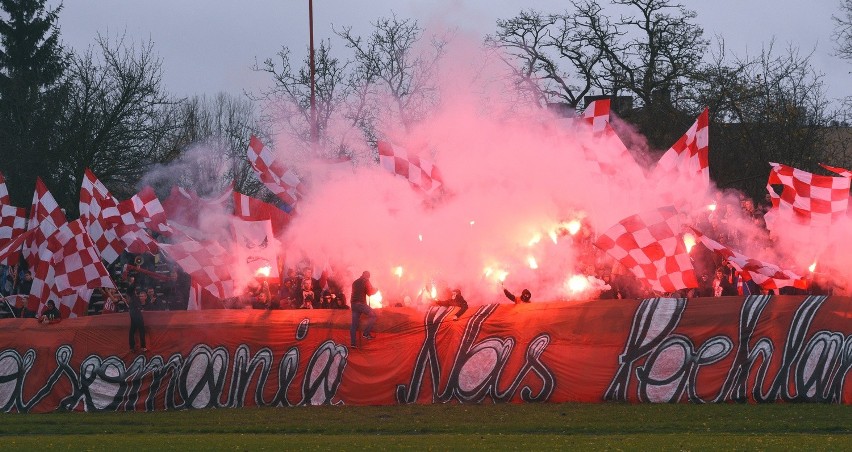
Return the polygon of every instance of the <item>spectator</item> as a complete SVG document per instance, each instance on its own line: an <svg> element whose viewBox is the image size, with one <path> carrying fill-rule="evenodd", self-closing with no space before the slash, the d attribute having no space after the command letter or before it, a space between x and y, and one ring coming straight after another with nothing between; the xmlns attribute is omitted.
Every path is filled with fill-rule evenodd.
<svg viewBox="0 0 852 452"><path fill-rule="evenodd" d="M319 307L318 297L316 297L313 287L313 283L310 277L309 277L302 280L301 289L296 294L296 301L300 309L314 309L315 307Z"/></svg>
<svg viewBox="0 0 852 452"><path fill-rule="evenodd" d="M20 295L28 295L30 294L33 281L32 272L28 270L23 273L23 278L19 281L16 293Z"/></svg>
<svg viewBox="0 0 852 452"><path fill-rule="evenodd" d="M166 308L161 301L153 287L149 287L146 289L147 301L144 310L149 311L155 311L166 310Z"/></svg>
<svg viewBox="0 0 852 452"><path fill-rule="evenodd" d="M58 323L61 319L61 313L57 308L54 300L48 300L39 320L40 322L45 324Z"/></svg>
<svg viewBox="0 0 852 452"><path fill-rule="evenodd" d="M505 296L516 304L522 303L530 303L531 299L531 292L527 289L523 289L520 297L517 297L506 289L504 287L503 291Z"/></svg>
<svg viewBox="0 0 852 452"><path fill-rule="evenodd" d="M453 320L456 321L467 311L468 305L466 301L462 295L459 289L453 289L451 293L450 299L446 300L435 300L435 304L439 306L448 306L446 307L455 306L459 308L459 309L454 316Z"/></svg>

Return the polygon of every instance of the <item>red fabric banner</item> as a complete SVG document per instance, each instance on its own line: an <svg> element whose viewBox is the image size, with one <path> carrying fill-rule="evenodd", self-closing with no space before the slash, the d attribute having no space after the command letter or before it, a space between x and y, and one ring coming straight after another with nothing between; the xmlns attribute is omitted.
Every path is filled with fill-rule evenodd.
<svg viewBox="0 0 852 452"><path fill-rule="evenodd" d="M849 297L755 296L744 298L614 300L474 306L454 322L455 308L388 308L377 310L376 340L359 339L358 348L349 348L350 310L227 310L145 313L149 353L130 353L127 343L129 315L115 314L66 320L50 326L29 319L0 320L0 412L42 412L64 409L95 411L152 410L215 407L316 405L321 404L381 405L412 403L547 402L663 402L792 401L852 403L852 390L846 385L852 365L852 327Z"/></svg>

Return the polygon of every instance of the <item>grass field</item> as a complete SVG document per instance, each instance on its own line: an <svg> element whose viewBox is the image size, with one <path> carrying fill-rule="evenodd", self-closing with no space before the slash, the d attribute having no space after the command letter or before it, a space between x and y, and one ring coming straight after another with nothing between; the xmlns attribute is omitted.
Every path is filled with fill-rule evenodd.
<svg viewBox="0 0 852 452"><path fill-rule="evenodd" d="M150 450L270 450L293 449L348 450L369 448L389 450L410 449L456 450L507 449L539 450L590 449L671 450L852 450L852 406L801 404L746 405L724 404L712 405L540 404L502 405L430 405L426 406L258 408L142 413L59 413L26 415L0 414L0 449Z"/></svg>

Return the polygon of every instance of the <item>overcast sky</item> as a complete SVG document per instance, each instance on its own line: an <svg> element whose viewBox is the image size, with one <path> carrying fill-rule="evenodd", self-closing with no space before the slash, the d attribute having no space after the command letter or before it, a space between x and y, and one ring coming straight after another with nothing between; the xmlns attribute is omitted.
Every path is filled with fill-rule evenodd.
<svg viewBox="0 0 852 452"><path fill-rule="evenodd" d="M253 63L274 55L284 44L303 56L308 40L308 0L156 0L134 1L101 0L66 1L59 20L62 39L67 46L81 51L93 43L98 33L114 35L126 32L128 38L135 41L151 39L163 61L164 82L167 90L177 95L212 94L222 91L238 94L245 90L256 91L270 83L269 77L249 70ZM813 58L814 67L825 74L827 93L834 98L849 95L852 65L833 56L832 15L837 13L840 0L683 0L684 5L698 13L697 22L703 26L707 37L723 36L729 49L755 54L774 37L778 47L798 46L804 54L816 49ZM343 45L336 40L331 28L350 25L363 34L367 34L370 22L395 12L399 18L412 17L424 24L446 24L478 37L494 31L495 19L512 17L523 7L548 12L562 11L565 1L526 0L522 2L485 0L448 0L426 1L402 0L316 0L314 4L315 40L330 38L339 50Z"/></svg>

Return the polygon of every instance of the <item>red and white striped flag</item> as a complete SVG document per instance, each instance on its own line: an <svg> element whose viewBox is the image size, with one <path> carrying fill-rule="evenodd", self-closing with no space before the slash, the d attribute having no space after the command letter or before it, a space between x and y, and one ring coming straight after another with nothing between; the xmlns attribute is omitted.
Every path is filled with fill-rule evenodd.
<svg viewBox="0 0 852 452"><path fill-rule="evenodd" d="M303 193L304 187L298 175L291 169L287 167L277 160L271 151L255 136L251 136L249 146L247 152L248 159L259 178L267 188L285 202L294 206L298 199Z"/></svg>
<svg viewBox="0 0 852 452"><path fill-rule="evenodd" d="M664 178L666 174L676 173L699 177L704 186L709 186L709 162L708 158L709 150L709 111L706 107L691 127L660 159L657 164L658 178Z"/></svg>
<svg viewBox="0 0 852 452"><path fill-rule="evenodd" d="M692 264L681 235L681 226L676 208L669 206L627 217L603 233L595 243L597 247L606 252L631 271L639 279L658 292L673 292L681 289L699 287Z"/></svg>
<svg viewBox="0 0 852 452"><path fill-rule="evenodd" d="M767 185L767 189L773 206L767 214L767 225L771 230L775 221L780 220L807 226L828 226L846 216L849 199L850 182L852 181L849 177L836 177L817 175L785 165L769 162L772 167ZM780 195L773 189L772 184L782 184L783 188Z"/></svg>
<svg viewBox="0 0 852 452"><path fill-rule="evenodd" d="M434 193L443 183L440 173L431 161L419 157L410 153L407 149L398 146L394 146L387 142L379 141L377 144L380 163L382 167L391 173L406 178L412 186L428 194Z"/></svg>
<svg viewBox="0 0 852 452"><path fill-rule="evenodd" d="M729 248L711 239L695 229L691 228L699 240L708 248L724 259L728 260L741 274L745 280L752 280L762 288L769 290L791 286L802 289L807 289L808 281L804 278L791 271L783 270L776 265L748 257Z"/></svg>

